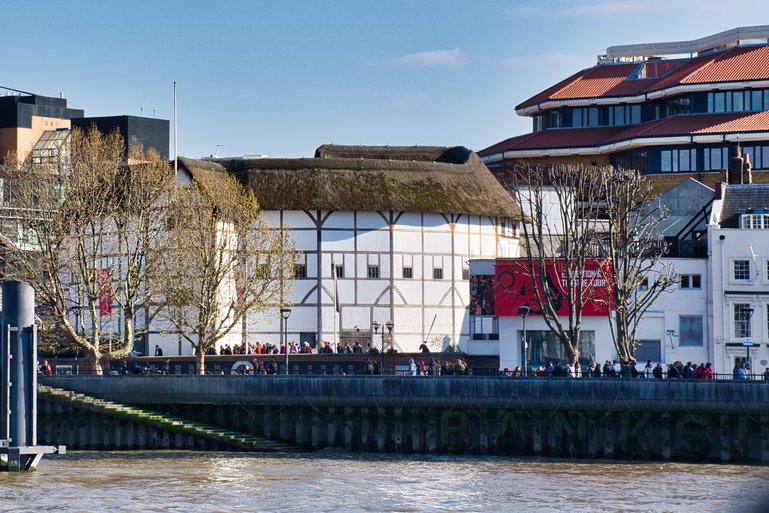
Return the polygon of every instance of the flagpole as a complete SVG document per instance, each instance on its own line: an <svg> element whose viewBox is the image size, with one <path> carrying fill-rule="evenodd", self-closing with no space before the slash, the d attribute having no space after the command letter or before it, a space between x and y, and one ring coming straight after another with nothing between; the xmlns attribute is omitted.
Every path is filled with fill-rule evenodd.
<svg viewBox="0 0 769 513"><path fill-rule="evenodd" d="M336 268L335 262L332 258L332 264L331 268L334 287L334 316L333 351L336 353L338 350L338 316L340 308L338 294L338 288Z"/></svg>
<svg viewBox="0 0 769 513"><path fill-rule="evenodd" d="M173 144L174 148L174 177L177 178L178 176L178 167L177 134L177 110L176 87L176 81L173 81L173 126L174 140Z"/></svg>

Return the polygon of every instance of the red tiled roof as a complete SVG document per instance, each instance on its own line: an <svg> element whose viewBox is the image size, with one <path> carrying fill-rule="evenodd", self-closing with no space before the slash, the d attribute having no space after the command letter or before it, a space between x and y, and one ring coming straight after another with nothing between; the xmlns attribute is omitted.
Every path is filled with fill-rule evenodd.
<svg viewBox="0 0 769 513"><path fill-rule="evenodd" d="M626 81L627 77L636 68L638 64L624 64L622 65L612 65L596 66L550 97L552 99L585 98L592 98L606 96L613 96L633 94L645 83L637 81Z"/></svg>
<svg viewBox="0 0 769 513"><path fill-rule="evenodd" d="M713 62L694 73L682 81L682 83L701 83L769 79L769 46L761 46L759 47L752 47L734 48L722 54L716 54L717 58Z"/></svg>
<svg viewBox="0 0 769 513"><path fill-rule="evenodd" d="M477 152L479 156L483 157L513 150L526 150L585 147L592 147L602 144L610 137L626 127L598 127L592 128L552 129L544 130L508 139Z"/></svg>
<svg viewBox="0 0 769 513"><path fill-rule="evenodd" d="M769 45L757 46L735 47L728 50L687 59L677 59L658 61L647 61L647 79L629 79L638 64L600 64L577 73L520 104L515 109L526 108L548 100L567 100L572 99L627 96L661 90L683 84L699 84L703 83L769 79Z"/></svg>
<svg viewBox="0 0 769 513"><path fill-rule="evenodd" d="M538 132L508 139L478 152L481 157L517 150L543 150L561 148L597 147L608 144L644 137L662 137L686 135L733 133L745 133L759 131L769 131L769 110L760 112L683 115L625 127L608 127L542 130Z"/></svg>

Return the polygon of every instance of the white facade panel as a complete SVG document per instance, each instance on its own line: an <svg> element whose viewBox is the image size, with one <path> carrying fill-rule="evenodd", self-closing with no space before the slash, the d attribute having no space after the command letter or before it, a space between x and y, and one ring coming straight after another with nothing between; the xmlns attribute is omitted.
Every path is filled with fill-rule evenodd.
<svg viewBox="0 0 769 513"><path fill-rule="evenodd" d="M292 237L297 248L302 248L303 251L317 251L317 230L297 229L299 230L292 230Z"/></svg>
<svg viewBox="0 0 769 513"><path fill-rule="evenodd" d="M394 301L399 304L411 305L415 307L419 307L423 304L422 297L422 290L423 284L422 280L413 279L409 280L394 280L394 287L397 289L398 293L394 294Z"/></svg>
<svg viewBox="0 0 769 513"><path fill-rule="evenodd" d="M389 230L385 229L379 230L358 230L356 239L357 251L366 252L376 252L389 251L389 241L390 239Z"/></svg>
<svg viewBox="0 0 769 513"><path fill-rule="evenodd" d="M283 211L283 225L291 228L292 229L300 229L304 228L311 229L315 229L317 226L313 216L317 214L313 212L309 213L302 211ZM264 211L265 218L271 226L277 226L277 223L273 224L267 216L267 214L274 215L278 212L275 211Z"/></svg>
<svg viewBox="0 0 769 513"><path fill-rule="evenodd" d="M355 225L355 213L350 211L336 211L330 212L324 211L322 215L327 216L323 224L323 229L352 229Z"/></svg>
<svg viewBox="0 0 769 513"><path fill-rule="evenodd" d="M393 234L393 249L397 252L416 254L421 253L423 243L421 231L409 231L395 230Z"/></svg>
<svg viewBox="0 0 769 513"><path fill-rule="evenodd" d="M379 230L387 228L388 224L385 218L377 212L356 212L356 226L358 229L371 230Z"/></svg>
<svg viewBox="0 0 769 513"><path fill-rule="evenodd" d="M389 282L382 280L359 280L357 288L357 304L389 304L390 297L389 286Z"/></svg>
<svg viewBox="0 0 769 513"><path fill-rule="evenodd" d="M423 226L425 230L434 230L444 232L450 231L450 228L446 219L443 215L436 213L423 213Z"/></svg>
<svg viewBox="0 0 769 513"><path fill-rule="evenodd" d="M423 235L424 243L424 249L426 254L449 254L452 249L452 236L450 232L425 231Z"/></svg>
<svg viewBox="0 0 769 513"><path fill-rule="evenodd" d="M355 249L355 232L352 230L345 230L339 229L331 230L323 229L321 236L322 251L345 252L353 252Z"/></svg>

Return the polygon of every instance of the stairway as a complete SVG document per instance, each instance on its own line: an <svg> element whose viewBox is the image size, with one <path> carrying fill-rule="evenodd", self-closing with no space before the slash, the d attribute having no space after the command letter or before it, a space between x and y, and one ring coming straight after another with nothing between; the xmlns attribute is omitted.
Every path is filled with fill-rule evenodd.
<svg viewBox="0 0 769 513"><path fill-rule="evenodd" d="M272 452L276 453L297 452L301 450L296 446L250 435L157 412L100 399L83 394L43 385L38 385L38 397L57 402L67 403L80 409L115 418L160 429L171 432L216 442L220 446L236 451L257 452Z"/></svg>

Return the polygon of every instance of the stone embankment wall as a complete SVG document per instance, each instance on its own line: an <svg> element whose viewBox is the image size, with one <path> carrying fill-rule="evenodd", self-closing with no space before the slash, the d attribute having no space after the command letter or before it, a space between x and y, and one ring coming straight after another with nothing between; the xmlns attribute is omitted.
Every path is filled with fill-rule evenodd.
<svg viewBox="0 0 769 513"><path fill-rule="evenodd" d="M359 451L415 453L450 453L600 458L769 463L769 383L652 381L611 379L517 379L466 377L265 377L243 376L203 377L181 376L143 376L139 377L68 377L46 378L44 383L121 403L134 404L240 432L296 444L307 449L338 447ZM54 416L46 416L47 422L56 423ZM46 443L63 442L46 438Z"/></svg>

